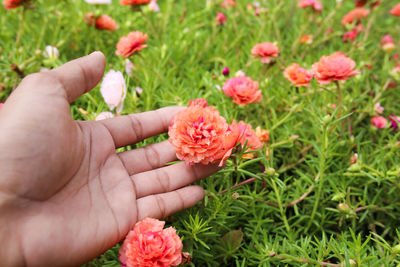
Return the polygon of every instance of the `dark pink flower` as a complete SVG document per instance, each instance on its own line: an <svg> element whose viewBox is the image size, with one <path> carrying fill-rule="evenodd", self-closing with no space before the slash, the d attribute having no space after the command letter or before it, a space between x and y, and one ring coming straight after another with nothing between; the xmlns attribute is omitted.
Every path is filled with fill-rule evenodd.
<svg viewBox="0 0 400 267"><path fill-rule="evenodd" d="M222 71L222 73L224 76L228 76L230 72L228 67L225 67Z"/></svg>
<svg viewBox="0 0 400 267"><path fill-rule="evenodd" d="M359 33L357 29L352 29L354 30L351 30L344 34L343 39L344 42L353 42Z"/></svg>
<svg viewBox="0 0 400 267"><path fill-rule="evenodd" d="M220 12L218 12L216 16L216 20L218 25L222 25L226 23L227 19L224 13Z"/></svg>
<svg viewBox="0 0 400 267"><path fill-rule="evenodd" d="M375 116L371 118L371 125L376 128L381 129L385 128L387 126L387 122L386 118L385 118L382 116Z"/></svg>
<svg viewBox="0 0 400 267"><path fill-rule="evenodd" d="M400 127L400 116L392 115L391 116L390 114L389 119L391 123L391 126L390 127L394 129L399 129Z"/></svg>

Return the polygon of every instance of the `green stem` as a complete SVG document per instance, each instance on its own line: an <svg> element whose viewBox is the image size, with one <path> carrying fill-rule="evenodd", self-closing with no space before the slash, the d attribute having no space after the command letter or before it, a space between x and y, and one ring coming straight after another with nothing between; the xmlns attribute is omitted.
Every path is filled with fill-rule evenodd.
<svg viewBox="0 0 400 267"><path fill-rule="evenodd" d="M276 185L274 178L271 179L273 189L275 193L277 200L277 201L281 215L283 219L284 224L288 233L291 231L286 215L284 212L282 203L279 192Z"/></svg>
<svg viewBox="0 0 400 267"><path fill-rule="evenodd" d="M20 16L20 23L19 28L16 39L16 44L15 44L17 47L21 39L23 32L24 25L25 11L26 11L25 6L24 6L22 10L22 12Z"/></svg>
<svg viewBox="0 0 400 267"><path fill-rule="evenodd" d="M342 94L341 89L339 82L340 81L335 81L337 88L337 100L339 105L338 112L338 116L340 119L341 115L341 111L343 104Z"/></svg>

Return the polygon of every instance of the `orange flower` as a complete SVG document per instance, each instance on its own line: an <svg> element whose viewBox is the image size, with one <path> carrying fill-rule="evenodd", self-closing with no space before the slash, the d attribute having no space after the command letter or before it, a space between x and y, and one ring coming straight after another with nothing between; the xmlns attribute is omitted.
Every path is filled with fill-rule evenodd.
<svg viewBox="0 0 400 267"><path fill-rule="evenodd" d="M265 43L260 43L255 45L252 49L251 51L253 59L254 58L260 58L263 63L270 63L271 61L271 57L277 57L279 52L279 51L278 47L274 44L269 42L263 42Z"/></svg>
<svg viewBox="0 0 400 267"><path fill-rule="evenodd" d="M231 125L230 126L233 131L238 132L237 128L238 129L242 129L239 131L244 131L244 133L240 135L239 140L239 142L243 148L245 144L249 148L246 150L254 150L262 148L263 144L259 138L254 130L253 130L251 125L246 123L242 121L239 122L233 121ZM250 159L254 158L254 154L253 153L249 153L242 156L245 158Z"/></svg>
<svg viewBox="0 0 400 267"><path fill-rule="evenodd" d="M357 8L344 15L342 19L342 24L350 24L354 21L358 24L361 20L362 19L367 17L370 11L366 9L361 8Z"/></svg>
<svg viewBox="0 0 400 267"><path fill-rule="evenodd" d="M221 3L221 7L225 9L229 7L230 6L235 6L236 4L237 3L233 0L224 0L222 4Z"/></svg>
<svg viewBox="0 0 400 267"><path fill-rule="evenodd" d="M302 35L299 40L298 42L301 44L310 44L312 43L312 39L311 35L307 34L306 35Z"/></svg>
<svg viewBox="0 0 400 267"><path fill-rule="evenodd" d="M179 265L182 260L182 250L183 246L181 240L177 234L175 229L171 227L163 229L165 222L150 218L146 218L135 225L134 229L129 232L119 251L119 257L121 261L121 266L134 267L149 267L156 266L160 267L175 266Z"/></svg>
<svg viewBox="0 0 400 267"><path fill-rule="evenodd" d="M120 0L120 4L123 5L141 5L148 4L152 1L150 0Z"/></svg>
<svg viewBox="0 0 400 267"><path fill-rule="evenodd" d="M208 106L208 103L206 99L198 98L199 99L194 99L189 101L188 105L189 107L192 106L197 106L204 107L204 108Z"/></svg>
<svg viewBox="0 0 400 267"><path fill-rule="evenodd" d="M116 47L117 49L116 54L122 56L126 58L133 54L134 52L139 51L148 46L144 43L147 41L148 35L143 33L139 31L133 31L135 32L131 32L126 36L121 38L118 43Z"/></svg>
<svg viewBox="0 0 400 267"><path fill-rule="evenodd" d="M339 52L335 52L334 54L327 56L322 56L319 62L312 64L312 72L320 84L327 84L333 81L340 80L346 80L353 76L358 75L360 71L354 70L356 63L351 59L347 57L343 53Z"/></svg>
<svg viewBox="0 0 400 267"><path fill-rule="evenodd" d="M400 16L400 3L396 5L391 9L390 14L396 16Z"/></svg>
<svg viewBox="0 0 400 267"><path fill-rule="evenodd" d="M178 158L185 161L189 164L200 163L205 164L220 162L220 166L229 156L237 142L240 132L235 132L231 131L226 121L213 106L209 106L203 107L201 103L194 101L188 108L178 113L169 127L169 141L175 149Z"/></svg>
<svg viewBox="0 0 400 267"><path fill-rule="evenodd" d="M302 0L298 3L298 7L304 8L308 7L312 7L314 11L319 12L321 12L323 8L322 4L318 1L314 0Z"/></svg>
<svg viewBox="0 0 400 267"><path fill-rule="evenodd" d="M223 92L229 97L233 98L233 102L239 105L244 106L251 103L256 103L260 102L262 98L262 94L261 90L258 90L258 83L254 81L250 78L245 76L238 76L240 77L235 77L226 81L223 87Z"/></svg>
<svg viewBox="0 0 400 267"><path fill-rule="evenodd" d="M3 3L4 7L7 9L13 9L21 6L26 2L30 1L28 0L4 0Z"/></svg>
<svg viewBox="0 0 400 267"><path fill-rule="evenodd" d="M94 13L92 12L90 12L86 14L85 15L84 21L90 26L92 26L94 24L97 29L104 30L114 31L119 29L119 27L117 23L112 18L107 15L102 15L95 17Z"/></svg>
<svg viewBox="0 0 400 267"><path fill-rule="evenodd" d="M270 139L270 134L268 130L262 129L261 128L259 125L257 128L256 126L256 131L255 131L257 136L261 142L266 143L268 143Z"/></svg>
<svg viewBox="0 0 400 267"><path fill-rule="evenodd" d="M292 63L291 65L287 67L284 71L284 77L294 84L297 87L305 86L306 87L310 87L310 81L312 78L312 74L308 71L306 69L302 68L296 63Z"/></svg>

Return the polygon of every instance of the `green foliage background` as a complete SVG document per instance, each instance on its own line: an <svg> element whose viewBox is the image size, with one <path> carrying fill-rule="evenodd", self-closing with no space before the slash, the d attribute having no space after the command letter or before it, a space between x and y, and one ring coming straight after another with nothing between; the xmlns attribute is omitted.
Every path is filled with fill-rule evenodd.
<svg viewBox="0 0 400 267"><path fill-rule="evenodd" d="M211 105L215 105L227 120L242 120L270 131L271 140L253 161L234 157L221 172L200 182L207 192L204 201L196 206L166 219L168 223L174 226L183 239L185 251L192 253L192 266L304 266L319 265L325 262L330 266L350 266L354 259L356 266L395 266L400 260L396 253L399 248L393 249L400 241L399 223L400 183L399 131L372 129L369 120L374 114L374 104L380 102L385 108L384 115L400 114L400 90L389 73L395 65L392 55L399 52L400 18L389 15L389 10L400 1L386 0L372 12L364 22L365 30L353 43L344 43L341 38L346 31L340 23L342 16L354 8L354 1L346 0L340 4L332 0L323 0L324 11L320 14L298 8L294 0L264 0L259 3L266 11L257 16L246 6L253 1L237 0L237 6L223 10L219 1L189 0L158 0L162 12L150 13L145 6L138 13L114 0L111 6L93 6L77 0L49 1L34 1L35 8L24 12L22 8L8 11L0 7L0 100L4 101L21 78L9 67L14 63L26 74L57 66L96 50L102 51L107 59L107 71L111 69L124 71L125 61L115 55L115 46L120 37L136 29L149 34L148 47L130 59L135 66L134 77L124 76L129 87L123 114L145 111L171 105L184 105L192 98L206 98ZM340 119L337 110L330 108L329 103L337 103L335 84L320 87L315 81L310 88L295 89L282 75L284 67L296 62L307 69L323 55L328 55L339 50L357 62L359 75L341 84L344 100ZM229 66L232 75L240 69L259 83L264 96L261 103L239 108L217 88L227 79L220 74L224 66ZM75 119L94 119L99 112L108 110L97 88L76 101L70 108ZM250 50L257 43L266 41L277 42L281 53L275 64L265 65L250 57ZM100 31L83 23L84 14L90 11L108 14L118 21L120 28L117 32ZM86 266L118 266L118 245ZM391 53L383 53L378 40L388 32L397 42L397 49ZM59 59L52 61L45 60L40 51L47 45L55 45L60 51ZM228 22L223 26L217 26L215 20L216 12L225 12ZM317 34L310 45L299 44L298 39L304 34ZM15 40L24 13L21 42L17 46ZM140 146L166 139L166 135L144 141ZM232 185L255 177L251 183L232 189ZM359 156L358 163L352 166L348 160L356 152ZM144 89L140 98L135 92L136 85ZM289 207L285 205L297 200L303 200ZM86 110L88 115L81 113L78 108ZM333 32L325 32L332 26Z"/></svg>

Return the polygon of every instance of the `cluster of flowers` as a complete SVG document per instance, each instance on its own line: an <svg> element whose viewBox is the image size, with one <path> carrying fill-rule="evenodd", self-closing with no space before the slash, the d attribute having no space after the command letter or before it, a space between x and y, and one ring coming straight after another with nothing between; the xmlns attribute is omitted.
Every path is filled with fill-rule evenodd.
<svg viewBox="0 0 400 267"><path fill-rule="evenodd" d="M197 99L189 101L189 107L177 114L169 127L169 141L175 149L177 156L180 160L184 160L189 164L201 163L203 164L218 163L221 167L227 159L231 156L233 150L238 143L242 148L246 145L249 150L254 150L262 148L264 142L269 142L269 132L258 127L255 132L251 125L242 121L238 122L234 121L230 124L219 113L213 106L208 106L206 99ZM247 154L246 157L252 158L253 154Z"/></svg>
<svg viewBox="0 0 400 267"><path fill-rule="evenodd" d="M376 128L379 129L383 129L389 127L396 130L399 129L400 125L400 116L392 115L394 114L389 115L387 119L383 116L382 115L384 108L379 104L381 103L377 103L374 107L374 112L377 114L371 118L371 125ZM388 121L389 122L391 123L389 125Z"/></svg>

